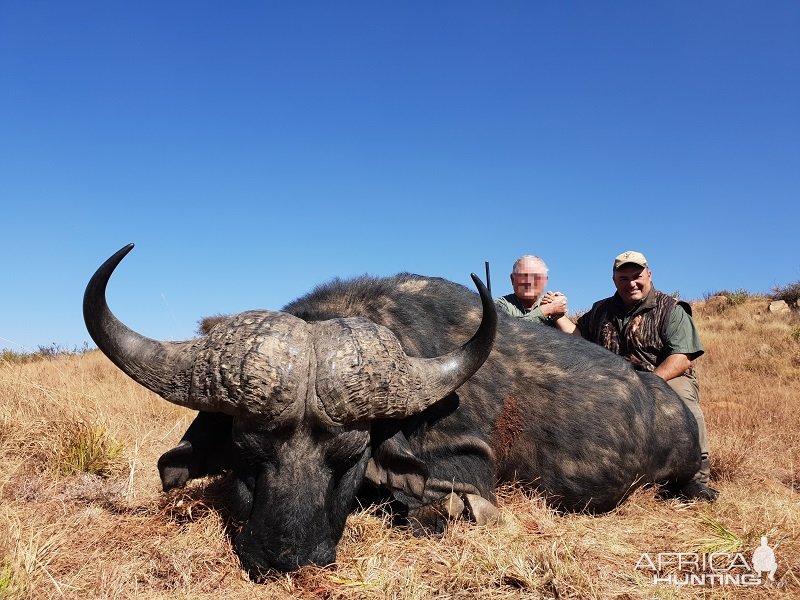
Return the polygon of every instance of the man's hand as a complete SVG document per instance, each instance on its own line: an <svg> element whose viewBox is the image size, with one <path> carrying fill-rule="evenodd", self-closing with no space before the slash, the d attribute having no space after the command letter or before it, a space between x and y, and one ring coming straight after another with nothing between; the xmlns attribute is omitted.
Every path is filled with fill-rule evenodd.
<svg viewBox="0 0 800 600"><path fill-rule="evenodd" d="M567 298L562 292L552 292L548 291L542 298L541 305L542 314L554 320L558 319L566 315L567 311Z"/></svg>

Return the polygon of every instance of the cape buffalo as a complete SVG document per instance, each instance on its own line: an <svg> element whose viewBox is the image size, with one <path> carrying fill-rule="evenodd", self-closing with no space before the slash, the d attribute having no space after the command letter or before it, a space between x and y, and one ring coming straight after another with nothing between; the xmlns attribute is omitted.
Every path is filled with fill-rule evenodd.
<svg viewBox="0 0 800 600"><path fill-rule="evenodd" d="M104 291L112 272L134 245L130 244L108 259L91 278L84 297L84 319L97 346L124 372L166 400L200 411L178 446L164 454L158 462L164 491L208 474L230 472L237 487L235 504L246 522L234 545L243 565L254 576L270 568L287 571L309 564L332 564L348 513L360 486L377 485L407 507L409 516L437 528L438 512L427 510L453 491L478 511L481 498L492 502L497 481L521 480L544 493L552 505L564 510L608 511L642 483L658 482L677 492L690 481L700 462L696 423L675 393L657 376L636 373L622 358L583 340L501 315L499 321L487 290L473 274L480 295L447 280L403 274L388 278L365 277L323 285L279 311L250 311L220 321L205 338L179 343L158 342L139 335L117 320L107 307Z"/></svg>

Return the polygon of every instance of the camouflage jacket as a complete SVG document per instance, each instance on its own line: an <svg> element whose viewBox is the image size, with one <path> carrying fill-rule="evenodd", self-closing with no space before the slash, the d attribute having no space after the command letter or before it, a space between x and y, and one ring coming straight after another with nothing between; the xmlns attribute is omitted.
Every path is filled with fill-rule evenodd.
<svg viewBox="0 0 800 600"><path fill-rule="evenodd" d="M679 352L686 354L692 360L704 352L692 320L690 306L653 288L649 294L631 312L627 312L620 297L616 294L609 298L596 302L588 312L580 317L578 326L583 337L606 348L630 361L637 370L652 371L671 354ZM694 376L694 367L690 367L685 374Z"/></svg>

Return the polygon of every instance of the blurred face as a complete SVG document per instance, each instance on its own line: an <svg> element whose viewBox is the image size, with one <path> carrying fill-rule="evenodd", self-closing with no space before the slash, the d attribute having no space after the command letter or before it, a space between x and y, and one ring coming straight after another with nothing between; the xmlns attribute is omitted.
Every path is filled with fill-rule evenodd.
<svg viewBox="0 0 800 600"><path fill-rule="evenodd" d="M638 265L631 264L622 266L614 272L613 279L616 289L624 304L627 308L631 308L637 303L648 295L652 287L651 271L647 268L642 267Z"/></svg>
<svg viewBox="0 0 800 600"><path fill-rule="evenodd" d="M543 293L548 281L548 276L542 265L534 261L524 261L518 265L517 271L511 274L511 279L514 292L517 297L527 306L532 306L539 298Z"/></svg>

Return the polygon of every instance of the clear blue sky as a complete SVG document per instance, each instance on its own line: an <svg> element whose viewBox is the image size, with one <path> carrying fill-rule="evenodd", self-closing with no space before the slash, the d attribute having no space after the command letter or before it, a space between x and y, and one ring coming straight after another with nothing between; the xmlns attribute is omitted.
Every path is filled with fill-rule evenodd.
<svg viewBox="0 0 800 600"><path fill-rule="evenodd" d="M800 4L794 0L669 2L395 1L333 2L140 2L1 0L0 5L0 278L0 347L29 351L54 342L69 347L89 340L80 312L83 289L94 270L123 244L137 243L109 283L109 305L120 318L145 335L161 339L189 339L200 317L257 308L275 309L334 276L412 272L465 282L490 260L494 295L511 292L507 274L517 255L537 253L550 265L550 289L566 292L573 312L613 292L610 273L613 256L629 248L648 255L657 287L691 300L723 288L763 292L800 279Z"/></svg>

